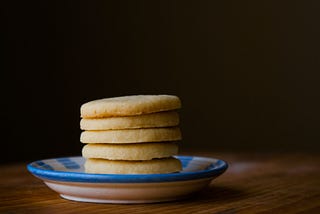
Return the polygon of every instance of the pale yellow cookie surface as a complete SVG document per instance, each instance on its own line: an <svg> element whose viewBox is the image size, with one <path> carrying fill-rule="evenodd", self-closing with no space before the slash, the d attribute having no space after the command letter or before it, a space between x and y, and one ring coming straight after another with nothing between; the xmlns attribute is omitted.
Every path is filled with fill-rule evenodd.
<svg viewBox="0 0 320 214"><path fill-rule="evenodd" d="M138 115L171 110L178 109L182 106L180 100L177 96L169 95L131 95L133 96L128 96L109 98L101 99L88 102L82 105L80 110L82 118L97 118L108 117L123 116Z"/></svg>
<svg viewBox="0 0 320 214"><path fill-rule="evenodd" d="M147 114L135 116L118 117L100 118L85 119L85 118L81 119L80 124L80 128L83 130L103 130L126 129L143 128L164 127L177 126L179 123L179 116L177 112L173 111L163 112Z"/></svg>
<svg viewBox="0 0 320 214"><path fill-rule="evenodd" d="M170 157L178 154L178 147L177 143L167 143L162 142L158 143L150 143L128 144L88 144L84 146L82 152L82 156L86 158L98 158L112 160L150 160L156 158L161 158Z"/></svg>
<svg viewBox="0 0 320 214"><path fill-rule="evenodd" d="M169 173L178 172L182 170L182 166L180 161L176 158L170 157L171 158L156 159L144 161L125 161L115 160L93 159L87 159L84 166L85 168L85 172L89 173L108 174L152 174Z"/></svg>
<svg viewBox="0 0 320 214"><path fill-rule="evenodd" d="M119 130L97 131L84 131L81 133L80 140L83 143L136 143L149 142L172 141L176 141L181 140L182 136L179 128L177 127L173 127L171 128L158 128L136 129Z"/></svg>

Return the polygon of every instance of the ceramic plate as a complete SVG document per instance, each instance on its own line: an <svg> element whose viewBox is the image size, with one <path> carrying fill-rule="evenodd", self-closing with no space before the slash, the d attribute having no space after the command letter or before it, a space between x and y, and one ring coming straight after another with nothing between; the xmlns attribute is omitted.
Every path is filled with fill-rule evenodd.
<svg viewBox="0 0 320 214"><path fill-rule="evenodd" d="M176 156L182 163L183 169L180 173L158 174L132 174L128 175L120 174L95 174L85 173L83 167L85 159L81 157L69 157L41 160L30 163L27 167L32 174L44 181L47 186L60 194L63 198L76 201L103 203L149 203L176 200L184 198L204 188L215 178L220 175L229 167L225 161L212 158L189 156Z"/></svg>

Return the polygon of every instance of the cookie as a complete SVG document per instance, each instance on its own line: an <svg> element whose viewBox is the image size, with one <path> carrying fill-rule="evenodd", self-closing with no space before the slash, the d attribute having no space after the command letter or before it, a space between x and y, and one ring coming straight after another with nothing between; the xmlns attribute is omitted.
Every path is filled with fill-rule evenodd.
<svg viewBox="0 0 320 214"><path fill-rule="evenodd" d="M173 110L178 109L182 106L180 100L177 96L169 95L131 95L133 96L128 96L109 98L101 99L88 102L82 105L80 110L82 118L99 118L108 117L125 116L138 115Z"/></svg>
<svg viewBox="0 0 320 214"><path fill-rule="evenodd" d="M82 156L86 158L98 158L112 160L149 160L157 158L163 158L173 156L178 154L178 147L177 143L166 143L163 142L159 143L155 143L121 144L88 144L84 146L82 152Z"/></svg>
<svg viewBox="0 0 320 214"><path fill-rule="evenodd" d="M83 143L136 143L149 142L172 141L176 141L181 140L182 136L179 128L177 127L172 127L170 128L159 128L137 129L118 130L98 131L84 131L81 133L80 140Z"/></svg>
<svg viewBox="0 0 320 214"><path fill-rule="evenodd" d="M85 169L85 172L89 173L108 174L152 174L169 173L178 172L182 170L182 166L180 161L175 158L172 157L168 158L156 159L144 161L130 161L116 160L94 159L90 159L92 158L87 159L84 165Z"/></svg>
<svg viewBox="0 0 320 214"><path fill-rule="evenodd" d="M164 127L177 126L179 123L179 116L177 112L173 111L163 112L147 114L135 116L118 117L100 118L89 119L83 118L80 122L80 128L83 130L102 130L125 129L148 128L160 127Z"/></svg>

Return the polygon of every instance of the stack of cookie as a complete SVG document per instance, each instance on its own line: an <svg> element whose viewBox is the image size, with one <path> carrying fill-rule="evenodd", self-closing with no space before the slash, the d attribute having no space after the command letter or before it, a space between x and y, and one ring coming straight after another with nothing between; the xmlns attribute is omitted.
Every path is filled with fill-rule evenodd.
<svg viewBox="0 0 320 214"><path fill-rule="evenodd" d="M83 131L79 140L87 145L83 146L82 155L86 158L85 167L85 171L89 173L124 174L152 174L177 172L182 169L180 161L174 157L178 152L178 148L177 141L181 140L181 133L178 126L179 122L179 115L175 110L181 107L180 99L176 96L168 95L137 95L133 96L128 96L102 99L93 101L86 103L81 106L81 118L80 126Z"/></svg>

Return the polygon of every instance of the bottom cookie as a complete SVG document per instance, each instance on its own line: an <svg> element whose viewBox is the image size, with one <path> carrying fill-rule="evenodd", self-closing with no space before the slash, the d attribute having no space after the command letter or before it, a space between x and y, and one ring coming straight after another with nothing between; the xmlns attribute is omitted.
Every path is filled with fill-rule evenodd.
<svg viewBox="0 0 320 214"><path fill-rule="evenodd" d="M180 161L175 158L172 157L168 158L163 158L144 161L135 161L115 160L95 159L91 158L87 159L84 166L85 168L85 172L89 173L106 174L156 174L171 173L178 172L182 170L182 166Z"/></svg>

